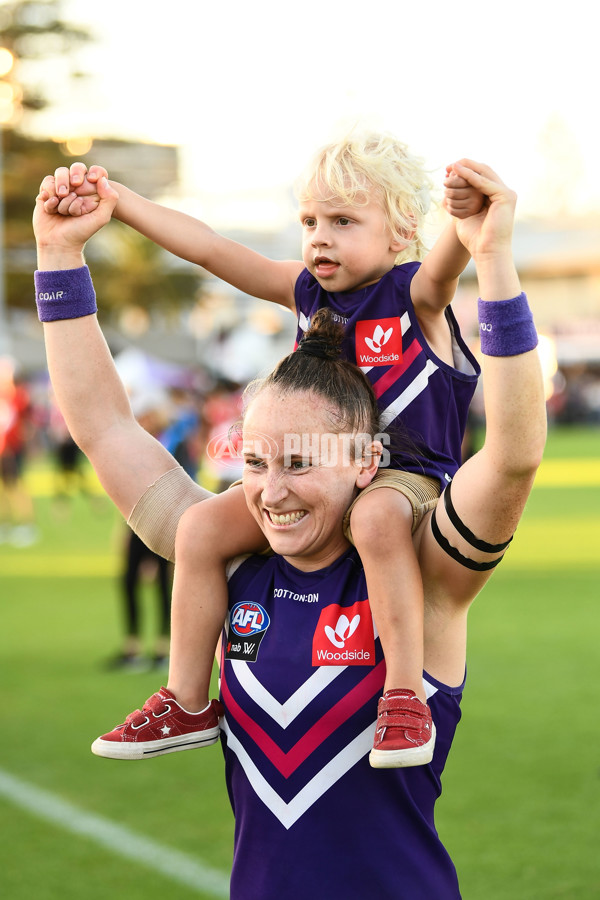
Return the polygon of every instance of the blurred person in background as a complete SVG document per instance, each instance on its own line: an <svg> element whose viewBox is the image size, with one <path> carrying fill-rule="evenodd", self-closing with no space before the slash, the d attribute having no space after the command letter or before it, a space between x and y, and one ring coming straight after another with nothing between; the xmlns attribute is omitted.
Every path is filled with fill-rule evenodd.
<svg viewBox="0 0 600 900"><path fill-rule="evenodd" d="M8 542L17 547L26 547L36 542L38 537L33 499L24 479L24 474L33 432L33 408L27 386L24 380L15 375L13 363L4 358L0 363L0 541Z"/></svg>
<svg viewBox="0 0 600 900"><path fill-rule="evenodd" d="M46 430L50 453L54 464L54 477L53 506L55 514L62 516L68 513L70 501L79 494L93 501L96 508L101 509L104 502L100 496L96 496L91 481L87 460L72 438L52 393L50 393L48 417Z"/></svg>
<svg viewBox="0 0 600 900"><path fill-rule="evenodd" d="M152 667L160 667L168 665L169 647L171 594L173 579L173 564L154 552L126 525L120 582L124 627L124 637L121 650L107 662L107 669L124 669L130 671L142 671ZM157 390L131 397L132 410L139 424L150 434L162 441L162 435L169 432L168 398L165 392ZM152 584L155 589L157 605L156 628L152 651L148 657L144 652L141 587L144 581Z"/></svg>
<svg viewBox="0 0 600 900"><path fill-rule="evenodd" d="M201 477L202 484L217 494L226 490L242 476L243 461L236 445L238 435L237 430L241 415L242 405L242 387L238 384L221 378L206 396L203 408L203 431L205 442L202 460Z"/></svg>
<svg viewBox="0 0 600 900"><path fill-rule="evenodd" d="M169 423L160 436L161 443L174 457L191 478L197 478L201 448L201 430L202 418L200 412L204 402L196 393L179 387L171 387L169 391L170 410L169 415Z"/></svg>

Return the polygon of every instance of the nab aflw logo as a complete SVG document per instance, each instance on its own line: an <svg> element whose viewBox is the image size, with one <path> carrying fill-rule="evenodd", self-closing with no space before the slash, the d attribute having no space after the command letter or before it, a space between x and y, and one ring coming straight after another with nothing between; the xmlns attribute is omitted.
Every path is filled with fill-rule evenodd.
<svg viewBox="0 0 600 900"><path fill-rule="evenodd" d="M365 600L356 603L350 607L343 607L333 604L322 610L313 639L312 662L313 666L328 665L373 665L375 661L373 624L369 603Z"/></svg>
<svg viewBox="0 0 600 900"><path fill-rule="evenodd" d="M355 334L357 365L362 366L385 366L400 363L402 358L402 336L399 316L376 320L362 320L357 322Z"/></svg>

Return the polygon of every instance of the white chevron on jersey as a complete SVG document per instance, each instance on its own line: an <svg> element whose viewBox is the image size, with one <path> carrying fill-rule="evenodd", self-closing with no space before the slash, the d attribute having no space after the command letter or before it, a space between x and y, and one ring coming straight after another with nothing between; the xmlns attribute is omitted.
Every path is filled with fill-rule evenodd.
<svg viewBox="0 0 600 900"><path fill-rule="evenodd" d="M226 715L221 721L221 727L227 736L227 746L239 759L247 779L256 793L265 805L279 820L284 828L290 828L327 790L372 749L376 720L363 731L321 769L314 776L287 804L260 772L239 740L230 730ZM261 686L253 674L252 679L261 689L269 705L283 708L286 704L279 704L269 692ZM427 701L439 690L423 678ZM232 664L236 670L236 677L242 669L248 669L248 663L236 659ZM347 666L321 666L320 670L331 668L338 669L328 681L332 682ZM314 679L314 675L292 696L297 697L308 683ZM255 701L258 696L249 692ZM264 708L272 715L271 710ZM286 722L283 728L290 723ZM308 699L304 706L308 705Z"/></svg>
<svg viewBox="0 0 600 900"><path fill-rule="evenodd" d="M249 664L242 660L229 660L230 664L239 683L249 697L284 730L293 722L296 718L313 700L347 668L346 666L320 666L315 671L297 690L286 702L280 703L264 686L255 676ZM437 689L423 677L423 683L427 699L435 694Z"/></svg>
<svg viewBox="0 0 600 900"><path fill-rule="evenodd" d="M347 667L343 666L319 666L315 671L284 704L277 701L255 676L250 665L242 660L229 660L238 681L250 698L263 710L283 729L287 728L318 694L334 681ZM372 623L375 641L380 637L374 620ZM243 556L242 561L247 558Z"/></svg>
<svg viewBox="0 0 600 900"><path fill-rule="evenodd" d="M263 686L253 673L248 663L242 660L231 660L230 663L238 681L250 698L263 710L283 729L287 728L294 720L309 704L313 699L347 668L346 666L320 666L315 671L298 689L289 699L282 704L274 698L270 692Z"/></svg>
<svg viewBox="0 0 600 900"><path fill-rule="evenodd" d="M298 317L298 323L300 327L304 333L307 331L310 326L310 319L306 317L304 313L300 311Z"/></svg>
<svg viewBox="0 0 600 900"><path fill-rule="evenodd" d="M364 756L371 750L376 720L354 739L339 753L332 758L287 804L273 787L267 782L235 735L230 732L226 716L221 721L221 727L227 736L227 745L237 756L252 787L257 795L265 805L279 820L287 830L337 781Z"/></svg>

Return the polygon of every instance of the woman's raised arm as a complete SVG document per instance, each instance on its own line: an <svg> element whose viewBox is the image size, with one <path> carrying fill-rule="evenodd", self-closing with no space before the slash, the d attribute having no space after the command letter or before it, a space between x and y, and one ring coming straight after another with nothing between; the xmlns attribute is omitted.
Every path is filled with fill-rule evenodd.
<svg viewBox="0 0 600 900"><path fill-rule="evenodd" d="M49 372L57 401L73 438L90 460L108 494L124 516L128 516L143 492L162 475L177 465L172 456L138 424L132 413L128 398L95 315L95 296L83 254L86 241L108 222L117 199L116 193L105 180L97 186L102 201L93 213L77 218L48 214L44 209L45 196L42 191L36 200L33 222L38 249L38 270L36 274L36 298L44 331Z"/></svg>
<svg viewBox="0 0 600 900"><path fill-rule="evenodd" d="M546 411L536 332L526 298L522 291L512 255L512 234L516 196L489 167L465 159L451 168L489 198L479 214L456 222L457 233L473 257L477 271L480 294L479 308L486 429L484 447L462 465L440 500L431 521L422 527L417 537L427 605L425 633L427 671L450 683L460 683L464 672L465 612L472 600L478 594L506 550L521 517L542 457L546 436ZM452 197L445 204L452 213ZM444 621L444 629L439 629L440 613Z"/></svg>

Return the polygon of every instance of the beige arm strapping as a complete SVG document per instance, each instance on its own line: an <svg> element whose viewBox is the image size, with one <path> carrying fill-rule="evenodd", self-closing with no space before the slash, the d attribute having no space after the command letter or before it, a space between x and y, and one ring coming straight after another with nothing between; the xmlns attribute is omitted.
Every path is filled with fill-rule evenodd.
<svg viewBox="0 0 600 900"><path fill-rule="evenodd" d="M168 471L147 488L134 507L128 519L128 524L132 529L153 552L171 561L175 560L175 539L179 520L188 507L213 495L193 481L182 468L179 466Z"/></svg>

